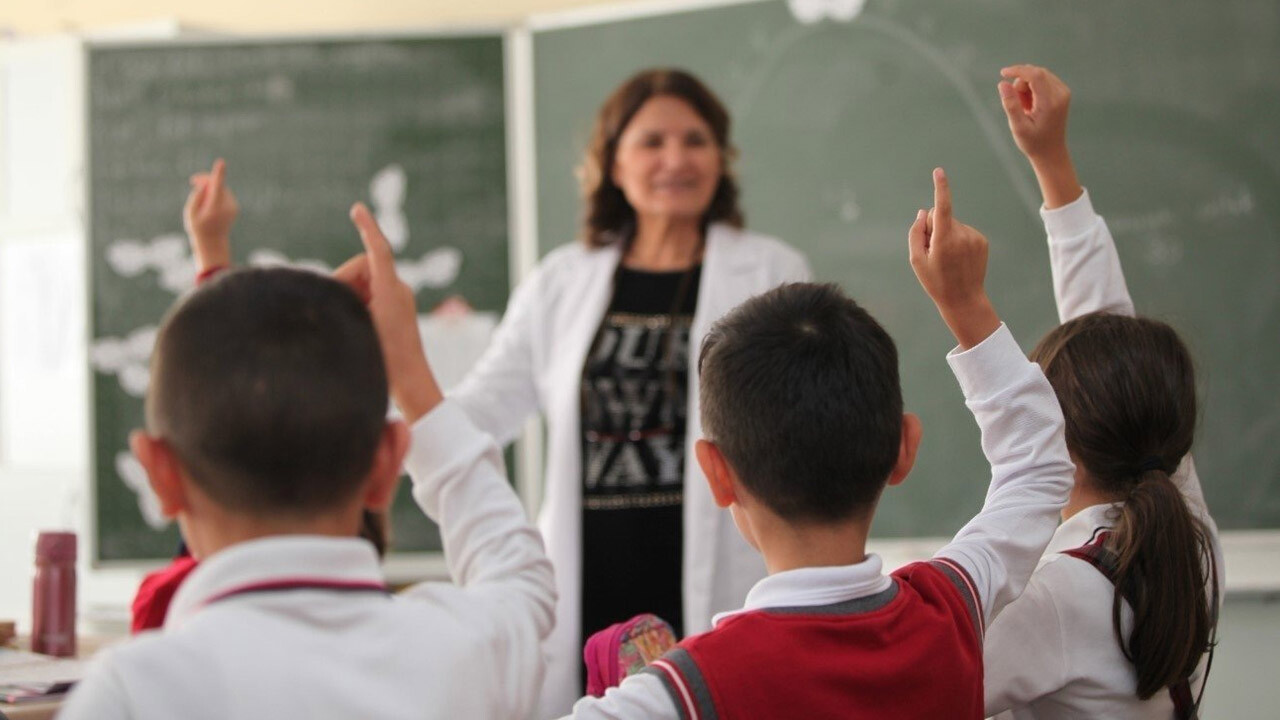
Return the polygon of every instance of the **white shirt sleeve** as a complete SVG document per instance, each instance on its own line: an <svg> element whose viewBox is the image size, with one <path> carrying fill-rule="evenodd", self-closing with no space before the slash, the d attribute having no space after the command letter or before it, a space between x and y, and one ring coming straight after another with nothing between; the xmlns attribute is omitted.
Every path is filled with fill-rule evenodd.
<svg viewBox="0 0 1280 720"><path fill-rule="evenodd" d="M602 698L585 697L576 702L570 715L564 717L576 720L679 720L679 712L670 695L657 677L644 673L628 676L618 687L608 689Z"/></svg>
<svg viewBox="0 0 1280 720"><path fill-rule="evenodd" d="M108 649L91 664L85 677L76 684L56 715L59 720L126 720L133 716L125 688L111 661L114 654Z"/></svg>
<svg viewBox="0 0 1280 720"><path fill-rule="evenodd" d="M1103 218L1094 211L1089 195L1087 191L1070 204L1051 210L1041 209L1049 246L1054 293L1060 320L1064 322L1091 312L1103 311L1132 316L1134 311L1112 235Z"/></svg>
<svg viewBox="0 0 1280 720"><path fill-rule="evenodd" d="M448 394L467 414L476 426L496 439L500 445L506 445L517 437L529 417L540 410L539 399L535 380L534 349L540 329L540 303L545 301L542 288L546 280L546 268L541 266L518 286L510 298L505 312L487 348L466 377Z"/></svg>
<svg viewBox="0 0 1280 720"><path fill-rule="evenodd" d="M1025 706L1037 699L1055 692L1066 684L1069 665L1067 640L1063 621L1055 599L1055 592L1074 592L1070 587L1060 587L1056 580L1068 578L1065 574L1055 572L1055 563L1051 563L1035 574L1021 595L1001 611L988 630L984 645L985 715L991 716L1004 711Z"/></svg>
<svg viewBox="0 0 1280 720"><path fill-rule="evenodd" d="M1020 594L1054 532L1073 483L1074 468L1065 445L1063 416L1054 392L1038 365L1027 359L1004 324L980 344L962 352L954 349L947 357L965 395L966 404L980 426L982 449L993 471L983 508L937 555L958 563L974 582L985 622Z"/></svg>
<svg viewBox="0 0 1280 720"><path fill-rule="evenodd" d="M420 593L449 606L456 619L485 640L492 664L482 669L460 668L462 672L484 672L496 679L490 686L506 697L494 698L495 704L510 709L503 717L524 717L529 714L541 684L544 662L540 646L552 630L555 593L551 565L545 554L540 535L528 522L521 504L506 480L501 453L490 436L479 431L460 408L447 400L414 425L406 466L413 480L413 495L426 514L440 524L446 561L456 587L440 583L423 583L405 592L410 597Z"/></svg>

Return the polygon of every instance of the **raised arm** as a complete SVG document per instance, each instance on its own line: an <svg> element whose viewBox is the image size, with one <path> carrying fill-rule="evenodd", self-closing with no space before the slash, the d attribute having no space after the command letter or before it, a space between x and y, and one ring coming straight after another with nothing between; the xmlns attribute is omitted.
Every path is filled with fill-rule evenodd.
<svg viewBox="0 0 1280 720"><path fill-rule="evenodd" d="M1070 91L1062 80L1045 68L1029 65L1016 65L1001 70L1006 80L999 83L1000 96L1016 144L1028 158L1039 181L1044 198L1042 213L1048 239L1055 299L1061 323L1097 310L1132 316L1135 312L1112 236L1103 218L1095 212L1088 193L1079 186L1065 136L1069 110ZM1186 457L1172 478L1185 496L1194 514L1217 536L1217 527L1209 513L1191 456Z"/></svg>
<svg viewBox="0 0 1280 720"><path fill-rule="evenodd" d="M221 158L215 161L210 172L202 172L192 175L190 179L191 188L183 210L184 227L187 233L196 265L198 277L202 279L208 275L231 264L230 243L230 231L239 213L239 206L235 196L226 183L226 162Z"/></svg>
<svg viewBox="0 0 1280 720"><path fill-rule="evenodd" d="M467 414L471 422L502 445L512 442L524 427L524 422L540 408L534 377L534 344L537 340L539 316L537 311L543 291L544 269L540 267L515 290L506 311L486 350L459 385L450 391L449 398ZM346 262L334 272L334 276L349 285L368 303L370 292L369 254L361 254ZM415 327L413 337L419 337Z"/></svg>
<svg viewBox="0 0 1280 720"><path fill-rule="evenodd" d="M553 575L538 533L527 520L519 500L506 481L501 454L492 437L480 431L454 403L444 400L421 346L412 290L396 276L391 250L366 207L358 204L351 213L366 250L369 307L382 346L393 398L412 427L412 439L406 465L413 480L413 495L426 514L441 525L446 562L456 586L434 583L419 585L407 593L448 607L453 617L466 620L461 625L478 633L477 652L487 652L493 681L487 687L508 710L503 717L527 717L541 685L543 663L541 644L552 629L555 598Z"/></svg>
<svg viewBox="0 0 1280 720"><path fill-rule="evenodd" d="M1094 211L1088 193L1080 186L1065 138L1071 92L1064 82L1046 69L1029 65L1016 65L1001 70L1005 80L998 84L1002 104L1015 142L1031 164L1040 186L1044 202L1041 212L1048 238L1056 304L1061 322L1095 311L1132 315L1134 311L1113 240L1104 220Z"/></svg>
<svg viewBox="0 0 1280 720"><path fill-rule="evenodd" d="M983 509L937 555L959 565L974 583L985 622L1021 592L1053 534L1072 484L1074 470L1065 445L1063 416L1052 389L1039 367L1026 359L1009 331L1000 321L983 288L988 242L978 231L952 219L948 180L940 169L934 171L935 207L928 215L921 210L909 234L911 266L960 345L947 356L981 431L982 449L993 470Z"/></svg>

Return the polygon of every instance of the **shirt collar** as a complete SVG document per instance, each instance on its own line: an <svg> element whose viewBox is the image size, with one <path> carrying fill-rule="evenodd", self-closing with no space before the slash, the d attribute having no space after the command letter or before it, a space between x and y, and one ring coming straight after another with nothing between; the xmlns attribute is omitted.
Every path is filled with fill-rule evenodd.
<svg viewBox="0 0 1280 720"><path fill-rule="evenodd" d="M325 582L384 582L376 550L364 539L301 535L268 537L242 542L228 547L201 561L179 587L165 620L165 628L178 627L204 607L209 600L240 587L271 581L290 579Z"/></svg>
<svg viewBox="0 0 1280 720"><path fill-rule="evenodd" d="M834 604L882 592L892 584L892 579L883 574L882 561L878 555L868 554L864 561L852 565L823 567L807 567L775 573L757 582L748 594L743 609L720 613L713 617L713 626L734 615L744 612L769 608L796 607L816 607Z"/></svg>
<svg viewBox="0 0 1280 720"><path fill-rule="evenodd" d="M1040 564L1046 562L1063 551L1080 547L1089 542L1098 528L1108 528L1114 525L1117 516L1116 512L1124 503L1116 502L1085 507L1059 526L1042 556Z"/></svg>

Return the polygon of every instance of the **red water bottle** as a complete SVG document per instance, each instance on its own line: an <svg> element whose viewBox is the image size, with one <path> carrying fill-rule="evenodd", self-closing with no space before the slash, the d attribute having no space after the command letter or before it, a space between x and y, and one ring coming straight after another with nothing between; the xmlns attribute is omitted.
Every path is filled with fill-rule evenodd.
<svg viewBox="0 0 1280 720"><path fill-rule="evenodd" d="M71 532L45 532L39 533L36 545L36 567L33 592L33 616L31 645L34 652L63 657L75 656L76 652L76 581L75 568L77 548L76 535Z"/></svg>

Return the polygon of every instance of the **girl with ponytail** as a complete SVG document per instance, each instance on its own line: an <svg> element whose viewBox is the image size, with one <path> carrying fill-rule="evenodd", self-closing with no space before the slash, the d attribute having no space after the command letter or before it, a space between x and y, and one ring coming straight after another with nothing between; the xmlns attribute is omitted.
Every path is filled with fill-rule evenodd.
<svg viewBox="0 0 1280 720"><path fill-rule="evenodd" d="M1223 567L1216 527L1207 511L1190 455L1197 414L1193 365L1188 350L1168 324L1135 316L1110 233L1077 180L1064 138L1070 90L1042 67L1016 66L1003 70L1000 94L1016 144L1030 160L1042 190L1055 294L1062 324L1046 336L1031 354L1055 389L1065 417L1066 443L1077 468L1075 485L1060 526L1024 593L993 620L985 640L986 712L1004 718L1195 718L1213 644Z"/></svg>

